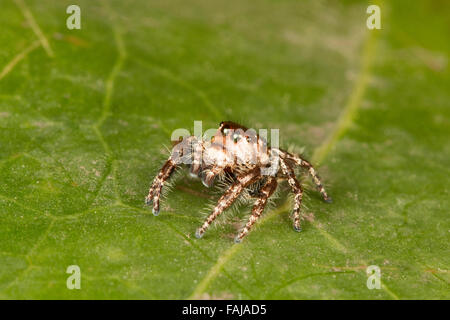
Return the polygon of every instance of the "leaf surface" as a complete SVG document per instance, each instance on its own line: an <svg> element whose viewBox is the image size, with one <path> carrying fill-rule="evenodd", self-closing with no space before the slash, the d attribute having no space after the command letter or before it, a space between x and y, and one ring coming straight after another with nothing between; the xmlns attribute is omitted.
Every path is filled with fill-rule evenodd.
<svg viewBox="0 0 450 320"><path fill-rule="evenodd" d="M67 1L4 0L1 8L0 59L0 298L39 299L183 299L187 298L252 299L449 299L449 173L450 145L448 4L441 1L400 1L381 3L382 30L366 30L366 2L349 1L339 3L332 1L204 1L81 1L82 30L68 30L65 25ZM305 156L319 165L318 170L335 202L327 205L311 187L304 200L303 233L294 233L289 215L291 206L284 187L277 201L242 244L235 245L232 240L240 225L236 222L219 224L198 241L193 235L204 219L204 206L219 197L195 181L182 177L165 200L160 216L156 217L142 204L150 183L166 157L172 131L178 128L192 129L194 120L203 120L203 129L214 128L223 120L233 120L255 128L280 128L281 147L305 147ZM366 268L372 264L381 267L381 290L368 290ZM81 266L81 290L66 289L67 269L71 265Z"/></svg>

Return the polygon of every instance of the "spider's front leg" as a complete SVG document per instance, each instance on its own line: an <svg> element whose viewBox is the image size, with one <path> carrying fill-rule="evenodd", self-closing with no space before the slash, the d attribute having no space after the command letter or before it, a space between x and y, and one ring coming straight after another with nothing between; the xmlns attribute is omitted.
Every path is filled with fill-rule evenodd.
<svg viewBox="0 0 450 320"><path fill-rule="evenodd" d="M201 238L206 230L217 217L225 210L237 199L240 194L246 187L255 182L261 178L261 173L259 168L255 168L237 177L237 179L227 190L221 197L213 211L200 228L196 232L196 237Z"/></svg>
<svg viewBox="0 0 450 320"><path fill-rule="evenodd" d="M252 227L261 216L269 197L271 196L276 189L277 185L277 181L276 178L271 176L267 180L263 187L259 191L259 197L256 201L252 209L252 214L249 219L247 223L241 232L236 236L235 241L237 243L241 242L242 240L248 233Z"/></svg>
<svg viewBox="0 0 450 320"><path fill-rule="evenodd" d="M169 158L165 163L158 174L153 181L148 194L145 200L146 204L149 205L153 202L153 209L152 211L155 216L159 214L160 206L159 206L162 189L165 183L170 177L175 170L178 165L182 163L187 163L187 159L188 160L192 161L193 156L192 152L193 144L198 145L198 140L193 136L185 139L176 145L175 145Z"/></svg>

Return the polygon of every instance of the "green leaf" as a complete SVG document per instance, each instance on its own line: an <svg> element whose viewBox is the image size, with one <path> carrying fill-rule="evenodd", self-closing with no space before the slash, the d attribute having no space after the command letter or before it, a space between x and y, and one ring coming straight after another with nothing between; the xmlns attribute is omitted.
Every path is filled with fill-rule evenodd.
<svg viewBox="0 0 450 320"><path fill-rule="evenodd" d="M304 1L159 1L80 1L82 30L67 30L65 23L68 1L4 0L0 12L0 129L0 297L26 299L88 299L99 298L174 299L197 298L274 299L449 299L449 233L450 101L448 21L449 5L443 1L399 1L381 3L381 30L366 29L366 2ZM204 219L204 207L219 198L197 182L183 176L165 200L158 218L143 203L150 183L166 157L172 130L179 128L192 129L194 120L202 120L204 129L216 127L221 120L234 120L255 128L279 128L282 147L305 147L305 156L314 161L335 203L326 205L311 187L304 199L303 232L294 232L289 215L292 206L283 187L278 200L240 245L231 241L241 225L234 220L211 227L200 241L193 235ZM67 266L78 265L81 271L81 290L66 288ZM366 268L373 264L381 269L381 289L368 290Z"/></svg>

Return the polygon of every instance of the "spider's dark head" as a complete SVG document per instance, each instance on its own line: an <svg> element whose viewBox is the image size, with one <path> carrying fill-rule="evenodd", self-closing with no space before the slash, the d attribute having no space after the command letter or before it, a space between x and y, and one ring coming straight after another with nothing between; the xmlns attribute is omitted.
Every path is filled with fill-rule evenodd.
<svg viewBox="0 0 450 320"><path fill-rule="evenodd" d="M226 135L226 129L236 130L240 129L245 132L245 131L249 130L247 128L237 123L230 121L224 121L219 124L219 129L222 133L222 134Z"/></svg>
<svg viewBox="0 0 450 320"><path fill-rule="evenodd" d="M227 139L232 140L236 143L237 142L243 137L246 137L247 135L246 133L248 129L246 127L239 124L235 122L229 121L225 121L221 122L218 130L218 134L223 137L224 137L224 144Z"/></svg>
<svg viewBox="0 0 450 320"><path fill-rule="evenodd" d="M258 143L259 137L254 129L250 129L235 122L229 121L224 121L220 123L219 128L217 132L217 136L223 137L223 142L224 144L228 141L236 143L246 141L249 143Z"/></svg>

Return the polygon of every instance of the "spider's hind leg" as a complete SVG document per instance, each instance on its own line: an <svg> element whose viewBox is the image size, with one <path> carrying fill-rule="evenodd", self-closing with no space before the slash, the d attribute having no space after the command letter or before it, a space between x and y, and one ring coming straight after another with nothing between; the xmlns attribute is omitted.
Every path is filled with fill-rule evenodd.
<svg viewBox="0 0 450 320"><path fill-rule="evenodd" d="M309 162L297 155L295 155L285 152L285 157L290 160L294 161L296 164L307 169L309 174L311 175L312 179L318 190L321 194L325 202L331 203L332 202L332 198L327 194L319 176L314 168Z"/></svg>
<svg viewBox="0 0 450 320"><path fill-rule="evenodd" d="M283 173L287 176L288 182L294 194L293 222L295 231L301 232L300 219L300 215L301 205L303 194L303 190L299 182L295 176L294 171L290 165L286 163L283 159L280 159L280 163Z"/></svg>

